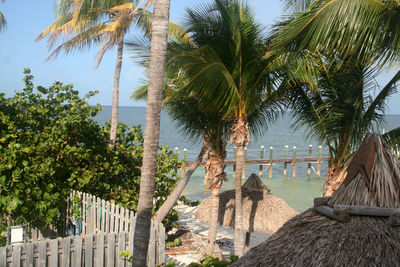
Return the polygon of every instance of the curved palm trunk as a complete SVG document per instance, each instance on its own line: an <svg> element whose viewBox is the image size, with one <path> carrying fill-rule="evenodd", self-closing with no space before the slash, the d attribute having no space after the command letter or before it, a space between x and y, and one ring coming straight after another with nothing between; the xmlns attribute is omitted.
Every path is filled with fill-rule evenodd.
<svg viewBox="0 0 400 267"><path fill-rule="evenodd" d="M241 181L243 164L244 160L244 149L248 144L250 140L250 135L248 127L248 123L245 119L241 117L236 121L231 130L231 142L235 144L236 148L236 167L234 176L235 182L235 218L234 241L234 254L240 257L244 254L244 238L243 221L242 198Z"/></svg>
<svg viewBox="0 0 400 267"><path fill-rule="evenodd" d="M211 189L211 209L210 214L211 218L209 226L208 237L208 241L206 249L206 254L210 255L214 254L215 244L216 240L218 223L219 201L219 196L222 183L226 178L226 173L224 172L225 166L225 162L226 154L225 145L222 145L217 153L215 146L207 153L208 159L205 167L206 171L205 180L208 184L206 190Z"/></svg>
<svg viewBox="0 0 400 267"><path fill-rule="evenodd" d="M180 181L178 185L175 188L173 192L169 195L167 199L163 204L158 210L156 214L153 218L153 219L157 221L162 222L166 216L172 208L178 199L181 195L189 180L194 171L195 171L202 161L203 157L204 154L208 147L204 144L199 154L198 155L196 160L189 170L185 175Z"/></svg>
<svg viewBox="0 0 400 267"><path fill-rule="evenodd" d="M117 130L118 124L118 117L119 95L119 88L120 76L122 65L123 50L123 46L124 34L122 33L118 38L117 58L114 76L114 86L113 90L112 109L112 114L110 132L110 147L114 147L116 139Z"/></svg>
<svg viewBox="0 0 400 267"><path fill-rule="evenodd" d="M149 81L147 103L144 143L143 162L141 173L140 189L138 205L136 226L134 236L133 266L143 267L147 265L146 263L150 233L150 229L152 213L156 165L159 137L160 117L163 84L165 72L165 64L167 41L170 0L156 0L154 6L154 13L152 25L152 37L149 73Z"/></svg>
<svg viewBox="0 0 400 267"><path fill-rule="evenodd" d="M347 173L347 172L342 166L342 168L338 166L335 165L328 168L328 172L325 178L325 181L323 187L323 191L322 196L331 196L338 188L343 182L346 177Z"/></svg>

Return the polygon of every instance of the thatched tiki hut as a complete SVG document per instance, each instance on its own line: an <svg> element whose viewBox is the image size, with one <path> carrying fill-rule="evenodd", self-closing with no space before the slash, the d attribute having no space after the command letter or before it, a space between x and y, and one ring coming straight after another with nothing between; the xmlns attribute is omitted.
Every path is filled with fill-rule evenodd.
<svg viewBox="0 0 400 267"><path fill-rule="evenodd" d="M250 232L263 232L269 234L271 234L278 230L286 221L297 215L297 212L287 205L286 202L270 193L266 186L256 174L252 174L242 187L243 209L243 225L246 232L246 247L250 246L249 245ZM220 193L220 197L218 217L218 223L221 225L234 228L235 222L235 190L229 190L224 192ZM197 210L196 215L201 222L208 224L210 220L210 216L211 196L202 201Z"/></svg>
<svg viewBox="0 0 400 267"><path fill-rule="evenodd" d="M302 213L289 221L267 240L251 250L232 266L376 266L400 266L400 171L398 161L379 135L367 135L348 167L348 173L344 182L331 197L315 198L314 207Z"/></svg>

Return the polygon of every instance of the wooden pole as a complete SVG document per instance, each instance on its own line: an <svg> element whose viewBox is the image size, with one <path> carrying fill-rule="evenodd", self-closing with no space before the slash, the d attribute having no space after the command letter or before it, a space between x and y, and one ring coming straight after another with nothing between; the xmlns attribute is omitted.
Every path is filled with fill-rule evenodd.
<svg viewBox="0 0 400 267"><path fill-rule="evenodd" d="M233 178L232 180L234 184L235 179L235 175L236 165L234 162L233 166ZM236 161L237 147L234 147L234 161L235 163Z"/></svg>
<svg viewBox="0 0 400 267"><path fill-rule="evenodd" d="M260 159L263 159L264 157L264 153L265 147L262 145L260 148ZM262 179L263 171L263 166L261 163L259 166L259 175L260 179Z"/></svg>
<svg viewBox="0 0 400 267"><path fill-rule="evenodd" d="M271 145L270 150L270 161L269 172L269 176L270 180L272 178L272 174L273 160L273 148Z"/></svg>
<svg viewBox="0 0 400 267"><path fill-rule="evenodd" d="M311 163L308 163L308 168L307 173L309 177L311 174ZM309 156L311 159L312 155L312 146L310 143L309 148Z"/></svg>
<svg viewBox="0 0 400 267"><path fill-rule="evenodd" d="M246 178L246 173L245 175L246 168L247 152L247 147L245 147L244 150L244 159L242 173L242 183L244 183Z"/></svg>
<svg viewBox="0 0 400 267"><path fill-rule="evenodd" d="M245 252L247 252L249 250L250 246L250 242L251 234L250 232L246 232L245 247Z"/></svg>
<svg viewBox="0 0 400 267"><path fill-rule="evenodd" d="M296 146L293 146L293 163L292 161L293 168L293 172L292 177L295 178L296 176Z"/></svg>
<svg viewBox="0 0 400 267"><path fill-rule="evenodd" d="M287 162L284 162L284 169L283 174L285 178L287 175ZM287 160L288 156L288 145L286 145L285 148L285 157Z"/></svg>
<svg viewBox="0 0 400 267"><path fill-rule="evenodd" d="M186 173L186 169L187 155L187 150L185 147L183 151L184 152L183 159L183 164L182 177L185 177Z"/></svg>
<svg viewBox="0 0 400 267"><path fill-rule="evenodd" d="M321 166L322 150L322 146L320 146L322 145L318 146L318 161L317 172L317 176L320 177L321 171Z"/></svg>

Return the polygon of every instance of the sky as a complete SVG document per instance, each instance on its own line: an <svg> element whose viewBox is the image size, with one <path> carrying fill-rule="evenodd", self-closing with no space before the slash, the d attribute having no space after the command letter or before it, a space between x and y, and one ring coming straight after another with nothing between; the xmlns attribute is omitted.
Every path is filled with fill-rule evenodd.
<svg viewBox="0 0 400 267"><path fill-rule="evenodd" d="M53 0L8 0L0 3L0 10L4 15L7 21L7 29L0 33L0 92L5 93L7 97L13 96L15 92L24 88L23 77L23 69L29 67L33 76L35 85L49 86L55 81L59 81L65 84L73 84L75 89L79 91L82 96L88 92L98 90L99 94L89 99L89 103L93 105L98 104L111 106L112 100L113 79L117 49L107 52L99 67L95 68L94 58L98 48L94 46L90 49L78 51L67 55L61 54L58 58L46 61L50 53L47 47L46 40L35 41L36 37L55 20L53 5ZM144 70L132 61L129 52L125 49L120 84L120 106L145 106L145 102L137 102L129 98L132 92L142 84L141 80L144 76ZM267 27L278 21L283 11L283 3L279 0L247 0L255 12L256 20ZM209 0L171 0L170 20L178 24L182 22L185 14L185 8L204 2ZM388 114L400 114L400 98L399 93L392 97L388 105ZM383 86L393 73L387 73L378 78L377 82ZM131 34L127 34L128 39Z"/></svg>

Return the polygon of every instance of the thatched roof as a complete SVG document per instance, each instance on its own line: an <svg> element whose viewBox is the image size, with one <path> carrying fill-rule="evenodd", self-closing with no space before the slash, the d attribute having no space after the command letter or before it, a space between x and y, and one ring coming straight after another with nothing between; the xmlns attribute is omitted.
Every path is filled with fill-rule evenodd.
<svg viewBox="0 0 400 267"><path fill-rule="evenodd" d="M269 191L265 185L256 174L252 174L242 187L243 207L243 224L245 231L250 232L256 231L271 234L277 230L287 221L291 218L297 215L297 213L281 199L269 193ZM230 190L221 193L219 206L218 223L221 225L229 227L234 227L235 211L235 190ZM197 210L196 215L200 220L202 222L208 224L210 218L211 196L202 201Z"/></svg>
<svg viewBox="0 0 400 267"><path fill-rule="evenodd" d="M345 222L340 222L324 215L311 208L289 221L267 240L251 250L236 263L232 266L380 266L398 266L400 261L400 228L398 223L394 224L389 223L388 217L381 216L349 215L349 219ZM377 209L399 208L400 186L400 168L396 159L389 148L384 145L382 138L378 135L368 135L360 147L360 153L356 153L353 160L348 167L349 172L345 181L329 200L327 207L334 207L338 205L348 205L352 207L381 207Z"/></svg>

